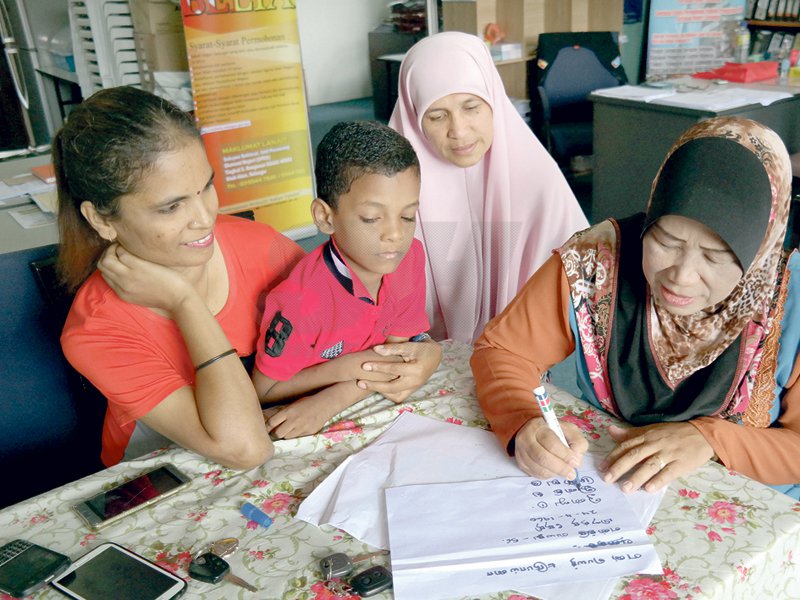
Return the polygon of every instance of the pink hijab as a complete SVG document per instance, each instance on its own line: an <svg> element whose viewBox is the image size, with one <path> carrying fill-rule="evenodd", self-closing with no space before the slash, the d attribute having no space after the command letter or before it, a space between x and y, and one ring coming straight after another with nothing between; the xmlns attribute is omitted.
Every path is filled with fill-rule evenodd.
<svg viewBox="0 0 800 600"><path fill-rule="evenodd" d="M481 333L485 324L507 306L534 271L575 232L589 226L561 171L510 102L486 45L478 37L458 32L445 32L425 38L413 46L401 64L398 99L389 125L410 140L420 159L422 179L417 237L424 243L427 259L427 306L434 337L439 339L447 337L470 343ZM493 110L493 144L478 164L468 168L458 167L440 157L429 145L422 130L422 116L436 100L453 93L469 93L484 99Z"/></svg>

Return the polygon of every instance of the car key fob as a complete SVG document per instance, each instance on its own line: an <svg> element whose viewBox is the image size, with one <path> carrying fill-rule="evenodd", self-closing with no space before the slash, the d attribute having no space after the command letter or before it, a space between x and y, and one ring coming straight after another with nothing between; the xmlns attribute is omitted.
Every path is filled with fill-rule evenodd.
<svg viewBox="0 0 800 600"><path fill-rule="evenodd" d="M203 582L215 584L223 580L230 570L229 564L222 558L210 552L207 552L191 561L189 568L189 574L192 578Z"/></svg>
<svg viewBox="0 0 800 600"><path fill-rule="evenodd" d="M335 553L320 559L319 565L324 577L329 580L342 577L349 574L353 569L353 562L345 553Z"/></svg>
<svg viewBox="0 0 800 600"><path fill-rule="evenodd" d="M362 597L372 596L392 587L392 576L389 570L382 566L373 566L361 572L353 577L349 582L353 591Z"/></svg>

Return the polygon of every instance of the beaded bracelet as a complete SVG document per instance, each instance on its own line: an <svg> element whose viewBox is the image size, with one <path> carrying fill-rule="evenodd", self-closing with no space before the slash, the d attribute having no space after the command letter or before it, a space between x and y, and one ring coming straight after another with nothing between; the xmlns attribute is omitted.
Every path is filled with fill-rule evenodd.
<svg viewBox="0 0 800 600"><path fill-rule="evenodd" d="M195 371L198 371L227 356L236 353L236 349L231 348L201 363L195 367Z"/></svg>

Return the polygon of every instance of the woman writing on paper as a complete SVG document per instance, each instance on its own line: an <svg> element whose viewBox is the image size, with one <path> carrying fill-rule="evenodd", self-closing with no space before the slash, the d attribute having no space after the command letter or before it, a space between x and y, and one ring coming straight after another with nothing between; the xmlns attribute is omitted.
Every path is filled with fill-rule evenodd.
<svg viewBox="0 0 800 600"><path fill-rule="evenodd" d="M486 326L471 361L480 402L495 432L526 472L537 477L570 476L588 445L574 424L561 421L571 449L567 449L544 425L531 393L544 371L576 350L579 384L586 400L632 425L627 428L612 426L609 432L618 445L599 465L607 482L620 481L623 490L658 489L714 458L730 468L798 497L800 473L800 396L798 351L800 347L799 280L793 275L800 267L800 254L794 253L786 260L783 249L790 199L791 170L787 150L774 132L755 122L737 118L718 118L695 125L672 147L655 180L646 213L618 221L610 219L572 237L528 282L505 311Z"/></svg>
<svg viewBox="0 0 800 600"><path fill-rule="evenodd" d="M447 337L472 343L488 320L500 312L554 248L566 241L571 234L587 226L587 221L559 168L509 101L487 46L478 37L458 32L445 32L422 39L408 53L401 64L398 100L389 124L411 141L420 159L422 178L417 236L423 242L427 258L428 312L435 338Z"/></svg>
<svg viewBox="0 0 800 600"><path fill-rule="evenodd" d="M267 460L273 452L250 375L238 357L253 354L258 331L258 301L263 292L282 280L303 253L298 246L266 225L219 215L213 174L202 140L190 117L163 99L132 87L102 89L75 109L54 139L53 152L59 194L60 270L68 288L78 290L60 339L67 359L109 400L102 436L102 460L107 466L174 442L232 468L251 468Z"/></svg>

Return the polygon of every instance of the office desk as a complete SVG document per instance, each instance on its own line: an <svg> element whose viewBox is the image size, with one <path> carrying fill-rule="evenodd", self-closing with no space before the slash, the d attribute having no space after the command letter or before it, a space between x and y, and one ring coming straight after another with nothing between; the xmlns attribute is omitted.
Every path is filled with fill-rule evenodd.
<svg viewBox="0 0 800 600"><path fill-rule="evenodd" d="M105 540L119 542L185 577L191 554L209 541L231 536L240 538L240 550L228 558L232 572L261 589L252 594L226 582L216 586L189 580L187 598L297 600L333 600L334 596L324 589L317 561L333 551L355 555L371 549L334 526L317 527L292 519L301 501L350 454L364 447L386 429L403 410L469 427L487 427L475 397L474 382L468 364L471 348L461 343L445 342L443 363L428 383L401 406L374 394L346 411L339 422L326 427L320 434L276 443L275 457L262 466L244 473L232 471L182 449L170 448L108 469L1 511L0 524L3 541L20 536L75 557ZM800 505L767 487L729 471L715 463L708 463L690 476L673 482L647 530L664 565L664 576L636 576L620 579L612 596L618 598L720 599L743 598L797 598L800 575ZM70 511L70 505L110 485L163 462L173 462L193 480L189 488L94 535ZM607 451L613 445L605 432L611 418L551 386L558 414L581 426L595 451ZM268 530L247 522L238 509L245 500L258 505L275 520ZM522 600L526 597L511 592L481 597L489 600ZM48 588L36 597L56 600L62 596ZM388 557L376 557L370 563L388 565ZM391 599L391 591L374 597Z"/></svg>
<svg viewBox="0 0 800 600"><path fill-rule="evenodd" d="M8 207L0 207L0 253L6 253L58 243L58 226L54 223L28 229L23 228L10 214L12 210L35 206L31 201L25 204Z"/></svg>
<svg viewBox="0 0 800 600"><path fill-rule="evenodd" d="M775 102L769 106L751 105L720 111L693 109L663 105L652 102L602 97L594 94L590 95L594 111L593 123L594 167L591 223L595 223L611 216L621 218L644 210L650 193L651 184L668 150L683 132L695 123L717 116L741 116L761 122L776 131L784 141L790 153L800 151L800 95L800 89L770 86L774 89L783 89L796 94L792 98ZM770 89L766 84L727 84L732 87L751 87Z"/></svg>
<svg viewBox="0 0 800 600"><path fill-rule="evenodd" d="M17 199L9 199L0 204L0 253L5 253L48 245L58 241L58 231L55 223L40 227L25 229L10 216L9 211L19 207ZM0 161L0 180L4 180L24 173L28 173L32 167L46 164L52 161L49 153L39 155ZM24 204L32 204L31 200L25 200Z"/></svg>

